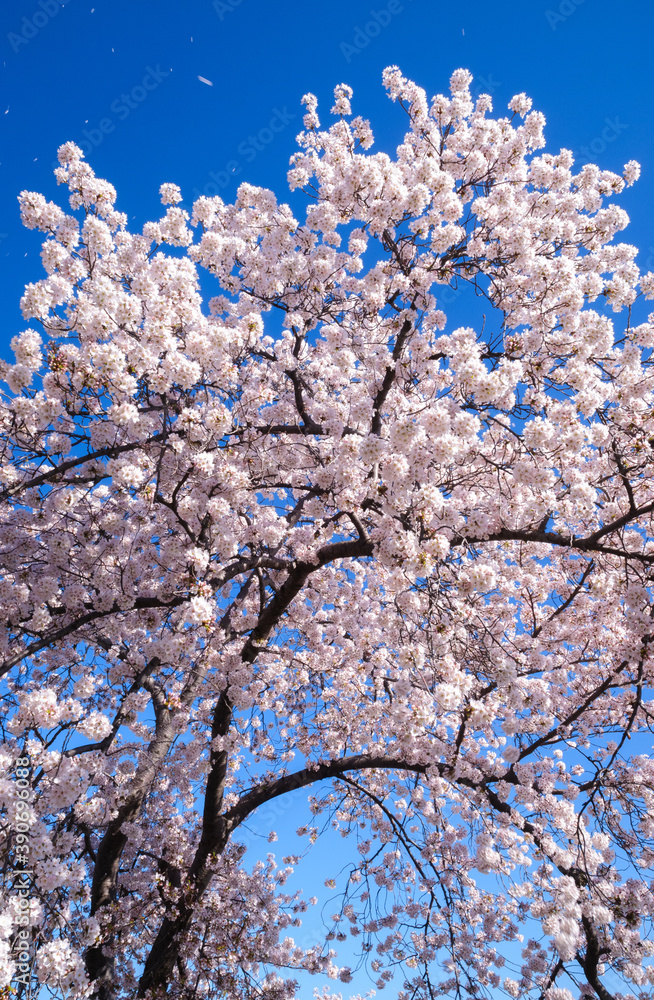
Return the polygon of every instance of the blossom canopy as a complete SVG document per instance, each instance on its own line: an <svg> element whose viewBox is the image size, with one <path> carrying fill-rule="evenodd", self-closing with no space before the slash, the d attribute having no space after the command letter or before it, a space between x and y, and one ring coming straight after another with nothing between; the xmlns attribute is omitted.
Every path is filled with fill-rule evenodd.
<svg viewBox="0 0 654 1000"><path fill-rule="evenodd" d="M27 926L37 980L61 997L292 999L304 973L348 983L354 974L337 953L346 937L381 989L392 980L401 1000L500 995L566 1000L581 993L611 1000L621 978L630 997L653 997L654 762L650 753L653 660L654 314L638 313L654 294L654 275L639 273L635 248L616 239L629 220L613 198L639 177L635 161L620 176L588 164L575 172L572 152L544 153L543 117L522 93L495 119L488 94L471 99L469 72L455 71L448 94L433 99L391 66L383 83L409 120L395 155L374 151L371 125L351 112L351 88L336 86L333 126L322 131L312 94L288 177L294 200L308 202L302 221L270 191L243 183L233 204L201 196L188 214L176 184L162 185L163 217L132 234L111 185L97 178L72 142L61 147L56 179L69 188L70 213L30 191L20 196L23 223L46 234L41 255L47 276L27 287L21 305L29 327L12 340L15 362L2 367L0 486L0 668L4 689L0 831L13 864L0 895L0 990L22 972L15 948ZM300 856L249 858L244 830L265 804L305 789L311 798L302 834L312 845L330 825L345 835L349 859L325 874L338 909L319 943L296 931L310 903L291 885ZM29 904L16 894L12 877L27 866L33 875ZM470 307L470 326L455 326L446 313L454 289L456 308Z"/></svg>

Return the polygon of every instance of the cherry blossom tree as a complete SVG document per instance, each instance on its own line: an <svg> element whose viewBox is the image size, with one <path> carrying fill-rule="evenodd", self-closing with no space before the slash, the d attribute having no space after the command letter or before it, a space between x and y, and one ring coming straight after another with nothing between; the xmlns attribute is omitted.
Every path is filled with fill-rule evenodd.
<svg viewBox="0 0 654 1000"><path fill-rule="evenodd" d="M161 186L165 216L130 234L110 184L97 178L72 142L60 148L56 181L69 187L71 214L29 191L19 196L24 224L43 232L44 278L27 287L21 306L32 326L14 338L15 363L3 366L1 483L2 830L7 861L0 919L0 985L26 990L15 942L34 956L33 975L58 998L292 998L304 973L348 984L353 970L339 963L338 944L347 938L380 989L391 981L401 1000L451 997L653 997L654 762L650 754L653 666L654 314L635 316L654 295L654 275L639 273L635 247L614 240L629 219L611 200L640 174L632 160L620 176L588 164L575 173L571 152L542 153L544 119L523 93L511 100L508 117L493 118L488 94L471 100L467 70L453 73L449 95L432 100L391 66L383 83L409 119L396 155L373 151L369 122L351 115L349 87L336 87L333 126L322 132L312 94L288 178L305 221L269 191L242 183L234 204L201 196L188 214L175 184ZM264 805L282 796L308 799L305 854L253 857L242 834ZM313 945L297 929L312 902L292 887L325 829L346 836L325 876L336 912ZM440 307L453 288L474 325L457 327ZM31 894L16 895L15 874L29 865Z"/></svg>

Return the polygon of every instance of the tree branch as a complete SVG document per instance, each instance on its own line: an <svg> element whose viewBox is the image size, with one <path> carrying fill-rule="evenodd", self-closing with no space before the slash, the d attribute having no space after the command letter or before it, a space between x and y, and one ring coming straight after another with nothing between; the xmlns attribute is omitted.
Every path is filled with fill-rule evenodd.
<svg viewBox="0 0 654 1000"><path fill-rule="evenodd" d="M396 378L396 363L400 357L409 334L412 328L412 322L406 319L397 337L392 353L393 365L387 366L384 378L381 386L377 392L373 402L373 416L371 426L371 434L379 435L381 431L381 409Z"/></svg>

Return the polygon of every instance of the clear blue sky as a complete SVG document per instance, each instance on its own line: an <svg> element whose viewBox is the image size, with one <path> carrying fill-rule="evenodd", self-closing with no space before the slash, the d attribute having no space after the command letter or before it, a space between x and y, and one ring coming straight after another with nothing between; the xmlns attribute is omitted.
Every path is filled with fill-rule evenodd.
<svg viewBox="0 0 654 1000"><path fill-rule="evenodd" d="M301 124L300 96L311 90L320 98L325 121L334 84L345 81L355 89L355 112L371 118L379 147L393 149L404 121L381 87L381 69L394 63L431 93L446 91L451 70L463 65L474 73L478 90L490 91L500 114L513 94L525 90L548 118L548 149L567 147L607 168L618 169L632 157L643 163L643 177L621 200L634 221L623 237L643 249L638 262L654 267L654 124L651 46L654 10L647 0L499 0L445 5L432 0L333 0L311 4L260 0L72 0L5 0L0 12L2 67L0 174L0 355L9 357L9 339L25 326L17 306L25 283L42 277L39 234L21 228L16 198L22 188L64 200L51 175L57 147L69 139L84 144L94 169L117 187L120 206L137 225L162 214L157 189L164 180L181 184L187 206L200 191L232 198L241 179L268 186L285 198L288 160Z"/></svg>

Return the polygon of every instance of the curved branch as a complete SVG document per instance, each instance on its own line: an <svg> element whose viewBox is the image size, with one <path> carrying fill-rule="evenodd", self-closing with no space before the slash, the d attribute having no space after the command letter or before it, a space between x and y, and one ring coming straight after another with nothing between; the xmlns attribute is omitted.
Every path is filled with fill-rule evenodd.
<svg viewBox="0 0 654 1000"><path fill-rule="evenodd" d="M550 544L557 547L564 547L586 552L596 552L625 558L634 559L649 565L654 561L654 555L597 544L601 538L619 529L636 518L654 511L654 502L633 512L623 516L586 537L577 537L573 535L564 535L537 530L504 528L482 537L470 536L458 534L451 540L451 547L457 547L468 543L473 544L496 541L518 541Z"/></svg>
<svg viewBox="0 0 654 1000"><path fill-rule="evenodd" d="M122 445L109 446L92 453L70 459L46 473L40 475L26 482L22 482L12 489L6 489L0 492L0 501L5 500L25 490L36 488L56 476L63 475L68 470L103 457L112 458L119 454L139 448L144 448L151 444L165 439L168 435L162 432L145 441L130 442Z"/></svg>
<svg viewBox="0 0 654 1000"><path fill-rule="evenodd" d="M422 774L426 772L427 766L423 764L411 763L398 758L357 754L335 761L325 762L259 785L243 795L237 804L231 807L224 815L231 832L247 819L249 815L261 805L279 796L329 778L339 777L350 771L357 771L370 769L402 770ZM446 770L446 766L441 764L429 765L442 773Z"/></svg>
<svg viewBox="0 0 654 1000"><path fill-rule="evenodd" d="M169 601L165 602L155 598L137 598L131 608L123 608L115 603L110 609L98 611L92 611L50 634L28 645L21 651L0 664L0 678L12 668L26 658L75 632L85 625L102 618L107 618L112 615L153 608L162 608L171 609L177 607L185 601L186 597L180 596Z"/></svg>

